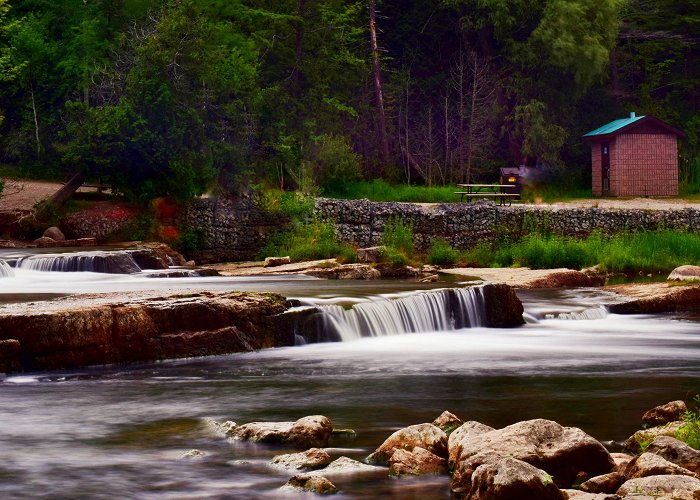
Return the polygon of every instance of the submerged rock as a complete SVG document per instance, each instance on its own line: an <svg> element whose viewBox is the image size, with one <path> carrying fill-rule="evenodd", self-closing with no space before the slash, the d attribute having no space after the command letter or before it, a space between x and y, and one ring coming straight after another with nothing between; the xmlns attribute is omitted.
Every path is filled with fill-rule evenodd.
<svg viewBox="0 0 700 500"><path fill-rule="evenodd" d="M341 456L323 469L311 472L309 474L317 474L326 476L344 475L348 475L366 473L379 473L386 474L386 468L366 464L349 458L344 456Z"/></svg>
<svg viewBox="0 0 700 500"><path fill-rule="evenodd" d="M242 440L248 440L265 443L290 444L301 447L323 447L327 445L332 432L332 425L330 419L321 415L314 415L301 418L295 422L255 422L239 425L230 432L231 437Z"/></svg>
<svg viewBox="0 0 700 500"><path fill-rule="evenodd" d="M399 430L395 432L385 440L383 444L367 457L367 462L372 463L386 465L396 449L412 450L417 447L422 448L439 457L447 457L447 434L439 428L432 424L425 423L410 426Z"/></svg>
<svg viewBox="0 0 700 500"><path fill-rule="evenodd" d="M319 469L331 463L331 458L329 454L320 448L312 448L302 452L290 454L278 455L271 460L271 464L276 467L288 470L315 469Z"/></svg>
<svg viewBox="0 0 700 500"><path fill-rule="evenodd" d="M310 474L300 474L291 478L285 485L280 488L283 490L301 490L308 491L319 494L334 494L338 492L337 488L334 484L324 477Z"/></svg>
<svg viewBox="0 0 700 500"><path fill-rule="evenodd" d="M192 449L187 452L183 453L180 457L180 459L193 459L202 458L207 455L206 454L206 453L200 450L196 449Z"/></svg>
<svg viewBox="0 0 700 500"><path fill-rule="evenodd" d="M646 424L654 426L662 425L674 421L680 420L681 416L688 410L684 401L680 400L676 400L656 407L646 412L642 417L642 421Z"/></svg>

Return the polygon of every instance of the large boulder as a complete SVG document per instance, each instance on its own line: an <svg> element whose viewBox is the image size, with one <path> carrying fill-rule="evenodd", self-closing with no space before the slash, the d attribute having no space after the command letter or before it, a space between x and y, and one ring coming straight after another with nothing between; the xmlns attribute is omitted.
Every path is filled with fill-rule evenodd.
<svg viewBox="0 0 700 500"><path fill-rule="evenodd" d="M436 426L428 423L409 426L395 432L385 440L383 444L367 457L367 461L370 463L386 465L396 449L402 449L410 451L417 447L422 448L439 457L447 457L447 437L446 433Z"/></svg>
<svg viewBox="0 0 700 500"><path fill-rule="evenodd" d="M567 498L553 482L551 476L544 471L522 461L507 456L495 464L485 464L478 467L474 472L472 476L471 488L464 498L470 500L566 500Z"/></svg>
<svg viewBox="0 0 700 500"><path fill-rule="evenodd" d="M681 416L687 411L687 407L684 401L680 400L676 400L656 407L648 411L643 415L642 420L644 423L652 426L657 426L680 420Z"/></svg>
<svg viewBox="0 0 700 500"><path fill-rule="evenodd" d="M675 280L683 281L688 280L700 280L700 266L692 265L684 265L676 268L671 272L667 278L668 281Z"/></svg>
<svg viewBox="0 0 700 500"><path fill-rule="evenodd" d="M445 458L440 457L421 447L416 447L409 451L401 448L396 448L388 461L390 475L397 476L438 475L447 473L447 462Z"/></svg>
<svg viewBox="0 0 700 500"><path fill-rule="evenodd" d="M626 479L630 479L660 475L685 475L694 477L698 477L694 472L673 463L656 454L645 452L634 459L629 463L625 472Z"/></svg>
<svg viewBox="0 0 700 500"><path fill-rule="evenodd" d="M277 455L271 460L271 464L275 467L287 470L300 470L307 469L309 470L318 469L331 463L331 457L327 452L319 448L313 448L299 453Z"/></svg>
<svg viewBox="0 0 700 500"><path fill-rule="evenodd" d="M642 445L650 444L653 440L660 436L667 436L674 437L683 424L680 422L670 422L670 423L660 426L640 430L636 432L626 440L623 446L626 451L636 454L640 452L642 448Z"/></svg>
<svg viewBox="0 0 700 500"><path fill-rule="evenodd" d="M372 247L361 248L356 251L356 259L358 263L378 263L381 259L381 255L385 248L386 247L380 246L374 246Z"/></svg>
<svg viewBox="0 0 700 500"><path fill-rule="evenodd" d="M653 453L679 466L696 473L700 474L700 451L693 448L673 437L667 436L659 436L654 439L645 450L649 453Z"/></svg>
<svg viewBox="0 0 700 500"><path fill-rule="evenodd" d="M628 480L617 490L617 495L624 497L639 494L647 495L650 498L658 498L663 494L667 494L675 500L697 500L700 496L700 480L689 476L677 475L658 475Z"/></svg>
<svg viewBox="0 0 700 500"><path fill-rule="evenodd" d="M55 241L64 241L66 240L65 236L61 230L57 227L51 226L44 231L42 236L50 238Z"/></svg>
<svg viewBox="0 0 700 500"><path fill-rule="evenodd" d="M460 427L463 423L461 419L452 413L446 410L433 421L432 424L438 427L445 432L448 436L456 429Z"/></svg>
<svg viewBox="0 0 700 500"><path fill-rule="evenodd" d="M634 457L632 455L625 453L611 453L611 456L615 462L615 466L614 470L617 471L624 472L624 471L629 463Z"/></svg>
<svg viewBox="0 0 700 500"><path fill-rule="evenodd" d="M230 435L236 439L279 444L291 444L303 448L327 446L332 430L332 423L326 416L314 415L301 418L295 422L253 422L238 426L233 429Z"/></svg>
<svg viewBox="0 0 700 500"><path fill-rule="evenodd" d="M307 491L319 494L334 494L338 492L337 487L330 481L324 477L318 475L304 474L300 474L291 478L285 485L281 487L282 490L303 491Z"/></svg>
<svg viewBox="0 0 700 500"><path fill-rule="evenodd" d="M483 451L492 451L524 461L551 474L559 487L570 487L579 472L583 472L592 477L610 472L615 466L613 459L603 445L580 429L573 427L564 427L553 421L542 419L536 419L517 423L502 429L475 435L461 441L462 448L459 461ZM457 463L458 468L462 465Z"/></svg>
<svg viewBox="0 0 700 500"><path fill-rule="evenodd" d="M495 430L494 428L476 421L468 421L464 423L450 434L448 440L448 463L451 470L454 470L457 462L461 454L463 446L463 441L467 442L476 435L487 433Z"/></svg>
<svg viewBox="0 0 700 500"><path fill-rule="evenodd" d="M291 260L289 256L284 256L282 257L269 257L265 258L264 263L264 267L275 267L291 263Z"/></svg>
<svg viewBox="0 0 700 500"><path fill-rule="evenodd" d="M523 314L524 308L513 287L505 284L487 284L483 286L483 293L485 304L485 326L496 328L512 327L524 324Z"/></svg>

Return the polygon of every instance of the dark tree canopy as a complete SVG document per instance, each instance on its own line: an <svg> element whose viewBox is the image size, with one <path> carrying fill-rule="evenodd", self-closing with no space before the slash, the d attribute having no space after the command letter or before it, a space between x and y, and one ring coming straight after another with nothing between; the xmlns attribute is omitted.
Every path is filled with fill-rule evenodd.
<svg viewBox="0 0 700 500"><path fill-rule="evenodd" d="M568 175L586 172L588 153L579 140L583 132L633 110L666 120L689 133L683 152L686 164L700 168L699 67L700 0L455 0L400 2L393 0L166 0L130 0L78 2L61 0L0 0L0 160L38 176L67 170L110 179L122 192L136 198L165 194L181 198L198 195L217 184L228 191L260 182L308 191L342 188L343 179L376 178L429 184L495 178L497 168L527 161L550 164Z"/></svg>

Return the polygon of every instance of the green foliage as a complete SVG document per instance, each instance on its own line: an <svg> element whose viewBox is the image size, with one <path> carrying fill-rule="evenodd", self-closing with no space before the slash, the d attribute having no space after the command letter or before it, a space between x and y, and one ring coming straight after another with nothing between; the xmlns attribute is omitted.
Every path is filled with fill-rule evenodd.
<svg viewBox="0 0 700 500"><path fill-rule="evenodd" d="M291 230L278 233L270 237L267 243L258 255L259 259L271 256L284 256L289 255L292 261L299 261L335 258L345 262L355 261L355 251L351 246L338 241L333 223L316 218L303 222L297 222Z"/></svg>
<svg viewBox="0 0 700 500"><path fill-rule="evenodd" d="M681 419L683 424L676 434L676 438L684 442L693 448L700 450L700 395L696 395L693 401L697 407L693 410L689 410L685 412Z"/></svg>
<svg viewBox="0 0 700 500"><path fill-rule="evenodd" d="M406 265L412 258L414 249L413 236L413 224L402 219L398 218L390 217L386 225L382 236L381 241L383 247L379 256L393 267L398 267Z"/></svg>
<svg viewBox="0 0 700 500"><path fill-rule="evenodd" d="M600 264L602 271L628 273L644 272L649 273L668 272L679 265L700 261L700 235L670 230L658 230L619 234L609 237L594 233L582 240L545 234L531 234L509 245L498 245L494 248L492 258L488 260L490 265L503 266L525 266L533 268L547 268L568 267L576 269Z"/></svg>
<svg viewBox="0 0 700 500"><path fill-rule="evenodd" d="M431 246L426 260L431 264L436 265L452 265L456 263L460 256L459 251L451 247L448 242L442 239L436 239L431 242Z"/></svg>
<svg viewBox="0 0 700 500"><path fill-rule="evenodd" d="M383 245L401 252L410 257L413 253L414 248L413 235L413 223L399 218L390 217L385 227L381 240Z"/></svg>
<svg viewBox="0 0 700 500"><path fill-rule="evenodd" d="M293 219L305 219L311 216L314 208L315 198L296 191L284 191L272 188L268 188L262 190L259 194L259 207L270 213L276 214L285 215Z"/></svg>
<svg viewBox="0 0 700 500"><path fill-rule="evenodd" d="M184 255L191 255L195 252L202 250L205 246L205 242L206 234L204 230L198 229L193 230L188 230L182 231L174 245L175 249L182 253Z"/></svg>
<svg viewBox="0 0 700 500"><path fill-rule="evenodd" d="M361 180L362 176L359 157L344 138L331 135L322 135L315 139L314 160L317 166L319 183L321 188L336 193L343 192L348 184Z"/></svg>
<svg viewBox="0 0 700 500"><path fill-rule="evenodd" d="M474 267L490 267L494 265L494 249L488 242L480 242L462 254L462 259L467 266Z"/></svg>
<svg viewBox="0 0 700 500"><path fill-rule="evenodd" d="M391 201L425 203L445 203L458 201L460 196L453 194L460 189L453 186L417 186L404 184L396 185L381 179L377 179L367 182L357 182L347 183L341 192L330 190L324 194L330 196L348 199L367 199L371 201Z"/></svg>

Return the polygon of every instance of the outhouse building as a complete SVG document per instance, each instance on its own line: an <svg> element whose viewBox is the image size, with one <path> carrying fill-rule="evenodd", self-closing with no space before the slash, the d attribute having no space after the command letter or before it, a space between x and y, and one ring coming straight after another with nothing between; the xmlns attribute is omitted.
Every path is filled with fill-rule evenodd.
<svg viewBox="0 0 700 500"><path fill-rule="evenodd" d="M649 115L637 116L633 111L628 118L615 120L584 135L583 140L592 146L592 191L594 196L676 196L678 192L678 153L677 140L686 136L683 132L664 122Z"/></svg>

